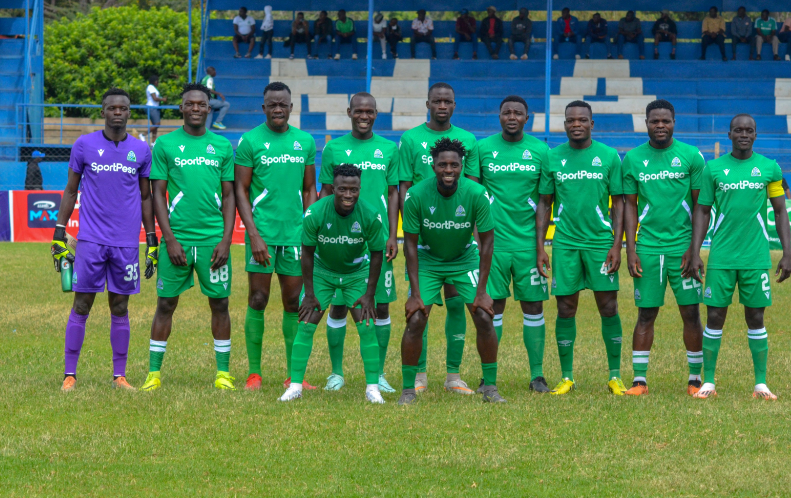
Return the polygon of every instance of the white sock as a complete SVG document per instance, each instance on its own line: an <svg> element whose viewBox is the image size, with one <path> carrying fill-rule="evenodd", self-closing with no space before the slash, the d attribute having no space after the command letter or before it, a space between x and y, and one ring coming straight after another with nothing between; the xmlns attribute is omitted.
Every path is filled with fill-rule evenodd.
<svg viewBox="0 0 791 498"><path fill-rule="evenodd" d="M460 374L458 373L447 373L446 381L457 381L461 380L460 378Z"/></svg>
<svg viewBox="0 0 791 498"><path fill-rule="evenodd" d="M689 375L689 381L702 381L701 375Z"/></svg>
<svg viewBox="0 0 791 498"><path fill-rule="evenodd" d="M647 384L647 382L646 377L638 376L636 377L634 377L633 381L636 382L642 382Z"/></svg>
<svg viewBox="0 0 791 498"><path fill-rule="evenodd" d="M379 385L377 384L367 384L366 388L366 392L375 392L379 393Z"/></svg>

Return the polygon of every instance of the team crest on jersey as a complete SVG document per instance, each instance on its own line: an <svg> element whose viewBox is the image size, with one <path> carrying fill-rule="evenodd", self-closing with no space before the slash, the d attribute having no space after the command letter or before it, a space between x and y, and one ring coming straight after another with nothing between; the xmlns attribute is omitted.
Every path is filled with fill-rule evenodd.
<svg viewBox="0 0 791 498"><path fill-rule="evenodd" d="M430 210L431 214L433 214L436 208L434 207L436 206L430 206ZM408 193L407 195L409 195Z"/></svg>
<svg viewBox="0 0 791 498"><path fill-rule="evenodd" d="M681 162L679 158L675 156L671 163L671 167L679 167L681 166Z"/></svg>
<svg viewBox="0 0 791 498"><path fill-rule="evenodd" d="M492 153L494 158L496 158L499 153L499 151L493 151Z"/></svg>
<svg viewBox="0 0 791 498"><path fill-rule="evenodd" d="M104 152L104 149L98 149L98 154L99 152L100 157L102 157Z"/></svg>
<svg viewBox="0 0 791 498"><path fill-rule="evenodd" d="M302 148L301 144L297 141L295 141L293 145L294 150L302 150Z"/></svg>
<svg viewBox="0 0 791 498"><path fill-rule="evenodd" d="M164 289L164 283L162 279L160 277L157 282L157 289L162 290Z"/></svg>
<svg viewBox="0 0 791 498"><path fill-rule="evenodd" d="M352 152L352 150L345 150L345 152L347 153L347 157L348 155L349 157Z"/></svg>
<svg viewBox="0 0 791 498"><path fill-rule="evenodd" d="M723 170L726 176L728 175L730 170L729 169L725 169Z"/></svg>
<svg viewBox="0 0 791 498"><path fill-rule="evenodd" d="M380 149L376 149L374 153L374 158L383 158L383 154Z"/></svg>
<svg viewBox="0 0 791 498"><path fill-rule="evenodd" d="M361 227L360 225L356 220L351 227L351 232L357 233L361 233Z"/></svg>
<svg viewBox="0 0 791 498"><path fill-rule="evenodd" d="M704 298L711 298L712 296L712 294L711 287L707 287L704 293Z"/></svg>
<svg viewBox="0 0 791 498"><path fill-rule="evenodd" d="M330 229L332 225L331 223L327 223L327 229Z"/></svg>
<svg viewBox="0 0 791 498"><path fill-rule="evenodd" d="M209 144L206 150L207 154L215 154L215 150L211 144Z"/></svg>
<svg viewBox="0 0 791 498"><path fill-rule="evenodd" d="M75 271L74 270L72 280L73 284L79 283L78 282L77 272Z"/></svg>
<svg viewBox="0 0 791 498"><path fill-rule="evenodd" d="M182 153L184 152L185 148L185 146L184 145L180 145L179 148Z"/></svg>
<svg viewBox="0 0 791 498"><path fill-rule="evenodd" d="M422 142L421 144L424 148L425 150L427 147L428 143L426 142Z"/></svg>
<svg viewBox="0 0 791 498"><path fill-rule="evenodd" d="M649 160L644 160L643 163L645 167L647 167L649 163Z"/></svg>
<svg viewBox="0 0 791 498"><path fill-rule="evenodd" d="M249 262L250 265L256 266L260 265L255 259L252 255Z"/></svg>
<svg viewBox="0 0 791 498"><path fill-rule="evenodd" d="M522 159L531 160L533 159L531 154L529 150L526 150L523 152Z"/></svg>
<svg viewBox="0 0 791 498"><path fill-rule="evenodd" d="M752 169L751 176L755 177L756 176L761 176L761 174L760 170L756 167L755 167Z"/></svg>
<svg viewBox="0 0 791 498"><path fill-rule="evenodd" d="M459 205L455 213L455 216L460 217L462 217L466 215L466 212L463 206Z"/></svg>
<svg viewBox="0 0 791 498"><path fill-rule="evenodd" d="M599 157L597 155L592 161L592 166L601 167L602 165L602 163Z"/></svg>
<svg viewBox="0 0 791 498"><path fill-rule="evenodd" d="M557 287L556 282L556 280L553 276L552 281L552 287L553 289Z"/></svg>
<svg viewBox="0 0 791 498"><path fill-rule="evenodd" d="M641 295L639 289L635 289L634 292L634 299L637 300L641 300Z"/></svg>
<svg viewBox="0 0 791 498"><path fill-rule="evenodd" d="M127 161L136 162L136 156L134 153L134 151L129 151L128 155L127 156Z"/></svg>
<svg viewBox="0 0 791 498"><path fill-rule="evenodd" d="M562 159L561 162L562 166L566 166L565 165L567 161L566 159Z"/></svg>

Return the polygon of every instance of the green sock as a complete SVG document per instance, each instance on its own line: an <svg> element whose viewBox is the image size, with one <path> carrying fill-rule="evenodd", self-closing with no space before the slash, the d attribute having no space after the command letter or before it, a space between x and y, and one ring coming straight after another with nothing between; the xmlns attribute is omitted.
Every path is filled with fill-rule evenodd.
<svg viewBox="0 0 791 498"><path fill-rule="evenodd" d="M501 340L503 325L503 314L495 314L493 318L493 325L497 336L498 346Z"/></svg>
<svg viewBox="0 0 791 498"><path fill-rule="evenodd" d="M377 319L375 323L375 331L377 339L379 355L379 375L383 375L391 332L391 321L389 316L385 319Z"/></svg>
<svg viewBox="0 0 791 498"><path fill-rule="evenodd" d="M418 372L418 366L406 365L402 365L403 389L415 389L415 379Z"/></svg>
<svg viewBox="0 0 791 498"><path fill-rule="evenodd" d="M687 351L687 357L690 375L700 376L701 374L703 363L703 352L701 351L697 352Z"/></svg>
<svg viewBox="0 0 791 498"><path fill-rule="evenodd" d="M496 385L497 375L497 370L498 366L497 361L493 363L482 363L482 370L484 382L484 385Z"/></svg>
<svg viewBox="0 0 791 498"><path fill-rule="evenodd" d="M616 377L620 377L620 365L622 337L623 336L620 316L617 314L611 317L601 317L602 329L602 337L604 341L608 357L609 378Z"/></svg>
<svg viewBox="0 0 791 498"><path fill-rule="evenodd" d="M149 361L150 361L149 372L160 372L166 349L167 341L158 341L150 340L150 344Z"/></svg>
<svg viewBox="0 0 791 498"><path fill-rule="evenodd" d="M543 360L545 345L545 323L543 313L537 315L523 314L523 341L527 351L530 367L531 381L539 377L543 377Z"/></svg>
<svg viewBox="0 0 791 498"><path fill-rule="evenodd" d="M767 365L768 353L768 335L765 328L748 330L748 341L753 360L755 377L755 384L766 384Z"/></svg>
<svg viewBox="0 0 791 498"><path fill-rule="evenodd" d="M447 369L447 373L459 373L460 366L464 351L466 328L466 320L465 305L461 296L457 296L445 300L446 312L445 330L447 345L446 361Z"/></svg>
<svg viewBox="0 0 791 498"><path fill-rule="evenodd" d="M561 368L563 378L567 378L573 381L573 359L574 347L576 336L576 322L575 317L567 318L557 317L555 326L556 340Z"/></svg>
<svg viewBox="0 0 791 498"><path fill-rule="evenodd" d="M265 327L264 311L256 310L248 306L246 314L244 327L245 333L245 338L249 367L249 374L256 374L261 375L261 365L262 343Z"/></svg>
<svg viewBox="0 0 791 498"><path fill-rule="evenodd" d="M360 351L364 366L366 385L378 384L379 374L379 348L376 335L374 320L369 320L367 324L365 322L355 323L360 337Z"/></svg>
<svg viewBox="0 0 791 498"><path fill-rule="evenodd" d="M427 372L427 336L429 328L428 319L423 332L422 339L422 347L421 354L419 358L417 368L418 368L417 372L423 373Z"/></svg>
<svg viewBox="0 0 791 498"><path fill-rule="evenodd" d="M303 381L308 361L312 351L313 341L313 337L318 324L313 324L302 322L298 324L298 331L293 341L293 346L292 359L290 363L290 374L292 383L302 383Z"/></svg>
<svg viewBox="0 0 791 498"><path fill-rule="evenodd" d="M343 355L346 332L346 317L339 319L334 319L328 316L327 321L327 336L329 352L332 368L332 373L338 375L343 376Z"/></svg>
<svg viewBox="0 0 791 498"><path fill-rule="evenodd" d="M230 351L231 347L231 340L220 340L214 339L214 347L217 366L217 370L223 372L229 372Z"/></svg>
<svg viewBox="0 0 791 498"><path fill-rule="evenodd" d="M287 357L287 368L288 372L291 372L292 363L291 359L292 355L292 349L297 331L299 322L298 313L287 312L283 312L282 330L284 338L286 355Z"/></svg>
<svg viewBox="0 0 791 498"><path fill-rule="evenodd" d="M632 357L633 355L633 367L634 381L640 380L647 383L647 373L649 361L650 351L637 351L633 350Z"/></svg>
<svg viewBox="0 0 791 498"><path fill-rule="evenodd" d="M715 384L715 377L716 365L722 337L722 330L712 330L706 327L703 334L703 363L704 375L703 380L708 383Z"/></svg>

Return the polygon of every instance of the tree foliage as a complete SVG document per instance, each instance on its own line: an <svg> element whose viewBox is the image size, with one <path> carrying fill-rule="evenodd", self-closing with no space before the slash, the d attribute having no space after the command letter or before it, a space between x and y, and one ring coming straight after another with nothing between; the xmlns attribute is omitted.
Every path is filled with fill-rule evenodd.
<svg viewBox="0 0 791 498"><path fill-rule="evenodd" d="M127 91L132 98L132 104L145 104L145 91L149 76L156 74L160 76L159 91L172 103L179 94L181 86L187 82L188 62L188 18L186 12L175 12L167 7L142 10L135 6L125 6L105 9L93 8L86 15L80 14L71 20L65 18L45 26L45 97L47 103L99 104L102 94L110 87L118 87ZM193 13L193 70L195 70L200 39L200 16ZM98 116L98 112L81 112L73 109L69 114L75 116Z"/></svg>

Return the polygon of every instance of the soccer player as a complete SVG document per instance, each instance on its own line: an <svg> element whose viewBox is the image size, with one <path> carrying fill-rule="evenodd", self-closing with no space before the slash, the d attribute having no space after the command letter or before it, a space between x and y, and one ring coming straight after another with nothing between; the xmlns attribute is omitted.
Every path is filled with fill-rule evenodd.
<svg viewBox="0 0 791 498"><path fill-rule="evenodd" d="M664 305L665 288L669 284L675 296L683 323L683 336L689 368L687 394L692 395L701 387L702 347L702 329L698 305L702 300L702 289L698 282L682 276L682 267L690 258L689 245L692 233L691 214L698 197L705 160L697 148L674 139L675 110L672 104L665 100L655 100L646 107L646 124L649 138L648 142L629 151L623 161L625 205L625 222L628 270L634 281L634 297L638 315L633 335L633 358L634 382L626 395L642 395L648 393L647 374L650 350L654 339L654 326L660 307ZM639 223L639 239L635 242Z"/></svg>
<svg viewBox="0 0 791 498"><path fill-rule="evenodd" d="M245 267L249 282L248 305L245 321L245 336L249 366L249 374L245 387L248 391L261 388L261 353L265 322L264 314L269 300L273 272L278 274L283 308L282 324L288 372L291 372L292 347L298 326L299 298L303 283L300 262L303 213L316 199L315 155L316 149L315 142L311 135L288 124L293 106L289 87L281 82L271 82L265 88L263 109L267 121L241 136L236 154L236 198L240 217L246 228L245 247ZM315 389L309 383L303 382L304 388ZM283 383L287 389L290 377Z"/></svg>
<svg viewBox="0 0 791 498"><path fill-rule="evenodd" d="M154 149L151 175L156 218L162 233L162 248L167 257L161 259L157 284L158 303L151 329L149 373L141 390L150 391L161 387L160 371L172 325L173 314L178 305L180 295L195 285L193 272L197 273L202 293L207 297L212 316L211 324L217 368L215 388L235 390L229 371L231 340L231 327L228 304L232 280L230 246L235 219L233 149L228 140L206 129L206 121L211 109L209 103L210 93L207 87L197 83L184 84L179 108L183 115L184 125L159 139Z"/></svg>
<svg viewBox="0 0 791 498"><path fill-rule="evenodd" d="M290 401L302 397L302 383L312 348L314 331L335 294L340 292L356 323L360 339L360 350L364 366L366 382L366 398L373 403L385 403L379 391L378 351L377 340L373 322L376 316L375 294L381 269L385 245L383 217L375 208L360 198L361 184L361 170L353 164L339 164L333 171L333 194L323 198L308 209L303 223L301 263L305 290L299 313L299 330L294 342L290 385L279 401Z"/></svg>
<svg viewBox="0 0 791 498"><path fill-rule="evenodd" d="M502 322L507 298L512 295L509 288L513 277L514 299L520 302L523 315L523 341L528 353L531 379L529 389L541 393L550 392L543 374L545 332L542 302L548 299L548 281L539 274L536 267L535 238L535 210L538 200L538 188L542 169L547 165L549 147L542 141L524 133L523 129L529 118L527 104L522 97L511 95L501 101L499 116L502 132L478 141L481 182L490 195L492 217L495 225L495 233L491 272L488 283L488 292L494 301L494 325L499 343L502 336Z"/></svg>
<svg viewBox="0 0 791 498"><path fill-rule="evenodd" d="M398 218L398 150L396 144L373 133L373 128L377 115L376 100L372 95L362 92L352 96L346 113L351 119L352 132L327 143L322 153L322 166L318 178L322 186L319 197L323 198L333 194L333 172L339 164L353 164L361 170L361 196L384 220L383 232L386 242L386 256L376 289L376 310L375 329L379 352L379 390L386 392L395 392L385 378L384 368L390 338L391 326L388 303L394 302L397 296L393 276L393 260L398 252L397 234ZM332 369L325 390L339 390L345 384L342 365L347 309L342 291L339 291L333 299L327 319L327 335Z"/></svg>
<svg viewBox="0 0 791 498"><path fill-rule="evenodd" d="M429 121L405 132L399 143L399 186L400 206L403 218L404 201L409 188L427 178L433 179L435 175L432 169L433 159L429 151L438 139L445 137L458 140L464 145L465 151L463 174L477 181L479 176L478 148L474 135L451 124L450 120L455 109L455 97L453 88L449 84L440 82L430 86L426 106L429 111ZM445 390L456 393L470 395L474 393L460 377L459 371L464 349L466 329L466 321L463 299L450 283L444 286L446 312L445 331L447 343L447 376L444 385ZM422 392L428 388L426 363L428 326L426 327L416 383L416 392ZM442 305L442 297L438 294L436 300L433 304Z"/></svg>
<svg viewBox="0 0 791 498"><path fill-rule="evenodd" d="M126 91L112 87L103 94L101 114L105 121L105 129L79 137L72 147L67 183L59 210L51 250L58 272L62 257L73 263L73 305L65 331L65 367L62 391L72 391L76 384L76 369L85 335L86 324L97 292L104 292L106 283L111 319L110 338L113 354L113 388L134 389L126 380L127 355L130 337L130 327L127 309L129 296L140 292L139 265L139 241L141 218L147 235L146 266L145 276L150 279L157 265L157 243L150 192L151 153L146 144L129 136L125 128L130 115L130 97ZM77 250L76 258L66 246L66 227L80 191L81 201Z"/></svg>
<svg viewBox="0 0 791 498"><path fill-rule="evenodd" d="M702 336L704 383L694 397L704 399L717 394L715 388L715 371L725 321L737 282L739 289L739 301L744 307L749 348L752 354L755 378L754 398L777 400L766 384L768 348L768 336L764 323L764 310L772 304L769 272L771 265L767 227L767 196L774 211L776 228L783 250L775 275L779 284L791 276L791 233L783 195L781 170L777 163L753 151L753 144L756 138L756 122L749 114L738 114L730 122L729 138L732 142L732 152L707 163L704 170L699 199L693 215L692 255L691 262L685 269L685 276L699 280L705 276L703 299L707 307L707 324ZM713 212L716 218L706 274L699 252Z"/></svg>
<svg viewBox="0 0 791 498"><path fill-rule="evenodd" d="M620 378L620 364L622 333L621 321L618 313L617 292L619 288L618 271L621 261L621 243L623 235L623 207L621 162L616 150L590 138L594 123L590 105L583 101L573 101L566 106L564 125L569 142L550 150L548 167L543 169L539 189L540 198L536 216L537 242L537 266L540 276L548 277L546 271L554 267L551 288L557 302L556 339L563 378L550 393L556 395L566 394L575 387L573 375L573 354L576 335L576 317L580 290L592 289L601 318L602 336L607 352L609 372L608 388L614 395L622 395L627 391ZM553 200L555 229L551 267L544 245ZM611 198L612 206L608 217L608 202Z"/></svg>
<svg viewBox="0 0 791 498"><path fill-rule="evenodd" d="M505 402L496 386L498 345L493 323L493 302L486 289L491 266L494 234L494 223L491 216L489 198L484 187L471 180L461 177L466 150L459 140L442 137L430 149L435 178L429 178L414 187L407 193L404 206L403 228L405 239L404 248L411 292L405 306L407 324L402 340L402 358L403 390L398 405L411 404L416 400L416 378L419 358L423 347L423 333L433 304L437 302L442 285L452 284L469 310L477 331L477 345L482 364L484 383L482 390L484 402ZM476 228L480 241L480 257L473 243L473 232Z"/></svg>

